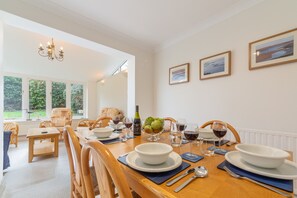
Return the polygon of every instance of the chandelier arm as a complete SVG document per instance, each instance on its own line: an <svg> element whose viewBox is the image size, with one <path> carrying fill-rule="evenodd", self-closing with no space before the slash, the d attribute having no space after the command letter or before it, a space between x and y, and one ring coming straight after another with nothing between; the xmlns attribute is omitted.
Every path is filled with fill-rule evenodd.
<svg viewBox="0 0 297 198"><path fill-rule="evenodd" d="M44 53L44 51L43 50L39 50L38 52L40 56L44 57L48 57L48 55Z"/></svg>
<svg viewBox="0 0 297 198"><path fill-rule="evenodd" d="M62 57L60 53L59 58L55 53L54 56L57 60L61 62L61 60L62 62L64 58L63 55Z"/></svg>
<svg viewBox="0 0 297 198"><path fill-rule="evenodd" d="M59 49L59 56L56 55L55 46L54 41L53 43L53 39L52 37L52 41L50 44L48 41L48 44L46 48L47 48L47 53L45 53L44 48L43 48L41 43L40 46L38 49L38 54L43 57L48 57L49 60L53 61L55 59L61 62L62 61L64 60L64 54L62 46L60 51Z"/></svg>

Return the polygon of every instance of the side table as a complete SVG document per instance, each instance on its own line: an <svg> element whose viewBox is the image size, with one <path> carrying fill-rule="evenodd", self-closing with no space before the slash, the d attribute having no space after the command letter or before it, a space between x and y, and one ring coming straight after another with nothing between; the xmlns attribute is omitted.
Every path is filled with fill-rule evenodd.
<svg viewBox="0 0 297 198"><path fill-rule="evenodd" d="M52 155L52 154L56 157L58 157L59 145L59 137L60 133L58 129L54 127L51 127L47 128L32 128L28 130L28 133L26 137L28 138L29 144L28 162L31 163L33 159L33 157L38 156L48 155ZM45 141L39 142L41 143L36 143L35 140L43 140L45 139L50 139L50 141L49 142Z"/></svg>

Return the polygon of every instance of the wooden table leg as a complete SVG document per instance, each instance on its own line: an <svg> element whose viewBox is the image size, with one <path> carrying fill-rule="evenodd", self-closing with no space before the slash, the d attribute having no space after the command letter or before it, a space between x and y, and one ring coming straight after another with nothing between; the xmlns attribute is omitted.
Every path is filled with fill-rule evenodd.
<svg viewBox="0 0 297 198"><path fill-rule="evenodd" d="M28 162L31 163L33 159L33 155L34 145L34 138L29 138L29 149L28 158Z"/></svg>
<svg viewBox="0 0 297 198"><path fill-rule="evenodd" d="M58 157L59 147L59 135L56 135L54 139L54 156L57 157Z"/></svg>

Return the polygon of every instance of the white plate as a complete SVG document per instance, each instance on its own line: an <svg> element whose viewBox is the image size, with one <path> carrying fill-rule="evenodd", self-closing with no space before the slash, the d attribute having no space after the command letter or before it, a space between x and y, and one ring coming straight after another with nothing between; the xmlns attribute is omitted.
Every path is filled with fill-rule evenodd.
<svg viewBox="0 0 297 198"><path fill-rule="evenodd" d="M171 152L169 155L169 156L168 160L161 164L155 165L153 165L145 164L139 157L138 155L134 150L127 155L126 160L127 164L131 167L137 170L145 172L164 172L172 170L180 166L182 162L182 159L180 155L175 152Z"/></svg>
<svg viewBox="0 0 297 198"><path fill-rule="evenodd" d="M237 167L250 172L264 176L281 179L296 179L297 177L297 164L291 161L287 160L285 160L284 164L277 168L262 168L254 166L248 163L241 158L239 151L232 151L225 154L225 158L228 162Z"/></svg>
<svg viewBox="0 0 297 198"><path fill-rule="evenodd" d="M87 137L86 138L90 140L96 140L105 141L114 139L118 138L120 134L116 133L112 133L111 136L102 138L97 137L93 134Z"/></svg>

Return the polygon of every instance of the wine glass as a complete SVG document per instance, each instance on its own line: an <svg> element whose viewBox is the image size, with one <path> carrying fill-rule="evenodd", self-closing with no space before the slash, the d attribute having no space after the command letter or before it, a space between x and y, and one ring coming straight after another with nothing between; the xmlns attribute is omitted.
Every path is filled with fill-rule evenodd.
<svg viewBox="0 0 297 198"><path fill-rule="evenodd" d="M222 138L226 135L227 131L227 124L224 122L220 121L216 121L214 122L213 122L212 126L213 132L215 135L215 136L219 138L219 146L218 146L219 148L217 149L221 150L221 142Z"/></svg>
<svg viewBox="0 0 297 198"><path fill-rule="evenodd" d="M128 137L133 137L133 133L131 129L131 128L133 124L133 119L128 117L125 117L123 120L123 122L125 126L128 131L128 133L127 131Z"/></svg>
<svg viewBox="0 0 297 198"><path fill-rule="evenodd" d="M193 154L192 149L192 145L194 140L197 140L198 136L199 136L198 125L194 124L189 124L188 126L187 124L187 128L188 129L184 130L184 137L189 141L190 147L190 151L187 155L191 158L193 158L197 156L198 155Z"/></svg>
<svg viewBox="0 0 297 198"><path fill-rule="evenodd" d="M177 119L176 126L177 130L181 132L185 130L187 126L186 121L185 119Z"/></svg>
<svg viewBox="0 0 297 198"><path fill-rule="evenodd" d="M119 121L120 123L120 118L117 116L116 116L112 118L112 120L115 126L115 132L119 133L117 132L119 132L118 127Z"/></svg>

